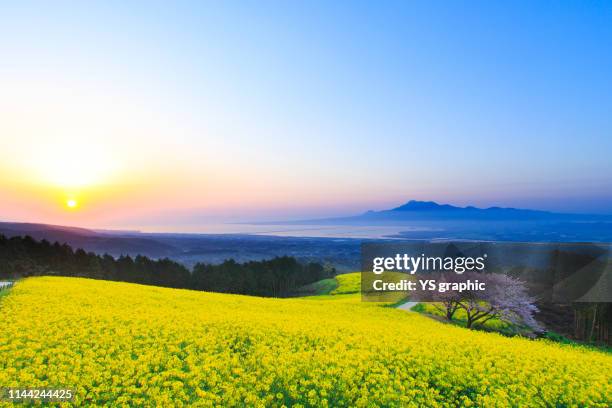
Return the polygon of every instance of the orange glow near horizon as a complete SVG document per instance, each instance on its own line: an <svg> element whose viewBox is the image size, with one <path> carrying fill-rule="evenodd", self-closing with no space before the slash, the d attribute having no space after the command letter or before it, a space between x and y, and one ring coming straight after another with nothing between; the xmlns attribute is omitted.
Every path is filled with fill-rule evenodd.
<svg viewBox="0 0 612 408"><path fill-rule="evenodd" d="M280 190L266 184L265 180L252 180L226 174L223 178L209 176L205 171L176 166L168 167L174 163L161 163L165 166L158 168L151 167L132 168L124 173L115 173L113 179L103 183L75 186L58 185L27 170L3 166L0 176L0 206L3 210L1 221L34 222L100 228L128 226L144 228L154 220L160 224L173 223L175 219L182 220L192 219L194 223L201 223L209 217L225 219L239 216L256 220L261 213L267 216L294 218L303 211L308 212L311 208L324 207L324 197L302 191L299 185L293 186L286 184Z"/></svg>

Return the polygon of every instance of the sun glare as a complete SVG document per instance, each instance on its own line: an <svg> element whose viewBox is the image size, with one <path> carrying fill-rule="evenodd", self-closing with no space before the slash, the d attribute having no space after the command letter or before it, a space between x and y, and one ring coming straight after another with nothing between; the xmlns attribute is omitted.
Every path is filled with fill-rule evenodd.
<svg viewBox="0 0 612 408"><path fill-rule="evenodd" d="M111 154L100 146L95 146L76 142L59 144L39 151L32 163L39 180L48 185L66 188L75 188L90 187L108 181L116 169L116 161Z"/></svg>
<svg viewBox="0 0 612 408"><path fill-rule="evenodd" d="M76 208L78 204L76 200L72 199L70 199L66 201L66 203L67 207L72 208Z"/></svg>

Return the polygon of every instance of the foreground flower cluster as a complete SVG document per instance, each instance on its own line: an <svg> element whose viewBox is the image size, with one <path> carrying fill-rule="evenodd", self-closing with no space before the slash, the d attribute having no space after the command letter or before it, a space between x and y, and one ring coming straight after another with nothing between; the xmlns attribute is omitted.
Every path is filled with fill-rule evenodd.
<svg viewBox="0 0 612 408"><path fill-rule="evenodd" d="M49 386L74 388L74 405L175 406L459 406L609 406L612 396L612 356L603 353L538 341L508 338L440 324L420 315L358 301L358 295L338 295L337 301L297 299L277 300L207 293L74 278L31 278L17 283L0 305L3 321L0 337L0 386L40 387Z"/></svg>

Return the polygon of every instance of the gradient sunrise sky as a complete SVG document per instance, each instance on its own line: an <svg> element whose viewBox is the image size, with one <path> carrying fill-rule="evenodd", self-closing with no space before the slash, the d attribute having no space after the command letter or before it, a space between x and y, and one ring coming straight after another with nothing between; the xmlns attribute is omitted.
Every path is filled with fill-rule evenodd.
<svg viewBox="0 0 612 408"><path fill-rule="evenodd" d="M395 206L410 199L434 200L459 205L499 205L573 212L612 213L612 2L390 2L241 1L237 2L15 2L0 2L0 219L102 227L190 224L214 220L266 220L351 214Z"/></svg>

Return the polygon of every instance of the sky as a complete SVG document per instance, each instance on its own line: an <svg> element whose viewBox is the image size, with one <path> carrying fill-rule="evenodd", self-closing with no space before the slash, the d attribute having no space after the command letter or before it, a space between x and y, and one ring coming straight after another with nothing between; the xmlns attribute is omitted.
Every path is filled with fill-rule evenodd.
<svg viewBox="0 0 612 408"><path fill-rule="evenodd" d="M484 207L496 205L569 212L612 213L612 23L612 3L599 1L553 2L324 1L130 2L0 2L0 219L102 227L108 226L185 225L223 220L273 220L348 215L394 207L411 199Z"/></svg>

